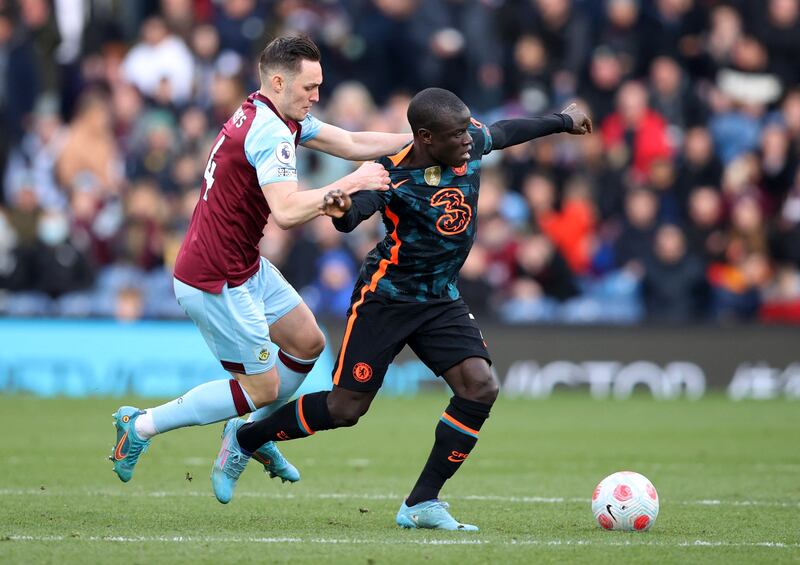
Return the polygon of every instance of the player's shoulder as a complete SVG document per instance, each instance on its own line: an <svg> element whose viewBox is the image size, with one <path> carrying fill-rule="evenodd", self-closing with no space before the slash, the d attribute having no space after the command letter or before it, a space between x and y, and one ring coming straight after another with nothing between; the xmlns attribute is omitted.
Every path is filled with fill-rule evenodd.
<svg viewBox="0 0 800 565"><path fill-rule="evenodd" d="M472 157L479 159L491 150L492 140L491 134L488 127L474 117L470 117L470 122L468 126L468 133L472 136L474 145L472 153L473 153Z"/></svg>
<svg viewBox="0 0 800 565"><path fill-rule="evenodd" d="M474 117L470 117L470 122L468 125L468 130L472 136L476 134L476 133L482 135L488 135L488 127Z"/></svg>
<svg viewBox="0 0 800 565"><path fill-rule="evenodd" d="M295 136L284 122L263 102L256 99L251 103L255 109L250 127L245 136L243 145L246 154L251 163L257 160L256 155L264 155L274 153L279 156L279 162L286 164L293 162L294 156Z"/></svg>
<svg viewBox="0 0 800 565"><path fill-rule="evenodd" d="M392 155L381 157L375 161L384 166L389 174L390 180L390 185L393 190L388 191L387 196L397 192L404 185L408 185L403 188L409 189L415 184L421 183L421 170L405 168L400 165L413 146L413 142L410 142L397 153Z"/></svg>
<svg viewBox="0 0 800 565"><path fill-rule="evenodd" d="M482 129L486 127L485 125L473 116L471 116L470 119L470 123L468 127L474 129Z"/></svg>
<svg viewBox="0 0 800 565"><path fill-rule="evenodd" d="M401 150L394 154L385 156L378 159L375 161L384 166L391 175L393 170L398 170L401 162L406 157L413 147L413 142L410 142L401 149Z"/></svg>
<svg viewBox="0 0 800 565"><path fill-rule="evenodd" d="M248 133L248 137L256 137L262 139L267 139L271 138L283 140L284 139L293 139L293 134L286 123L277 116L277 114L263 102L257 99L253 101L253 121Z"/></svg>

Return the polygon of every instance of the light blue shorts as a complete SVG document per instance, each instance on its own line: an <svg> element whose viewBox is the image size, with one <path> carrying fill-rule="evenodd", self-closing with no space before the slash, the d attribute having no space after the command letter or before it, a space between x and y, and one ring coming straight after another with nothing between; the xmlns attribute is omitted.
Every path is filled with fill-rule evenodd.
<svg viewBox="0 0 800 565"><path fill-rule="evenodd" d="M174 290L178 303L197 326L211 351L226 370L248 374L258 374L270 370L276 362L278 347L270 340L269 327L301 303L302 299L292 286L286 281L276 267L263 257L258 271L240 286L229 288L227 283L220 294L208 293L174 279Z"/></svg>

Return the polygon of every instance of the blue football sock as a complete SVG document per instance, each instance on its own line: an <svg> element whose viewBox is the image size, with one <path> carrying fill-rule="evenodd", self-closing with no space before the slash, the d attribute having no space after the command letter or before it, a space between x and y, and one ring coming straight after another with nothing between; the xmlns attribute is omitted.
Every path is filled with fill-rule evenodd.
<svg viewBox="0 0 800 565"><path fill-rule="evenodd" d="M209 382L195 387L182 396L165 404L148 410L152 413L153 423L158 433L162 433L178 428L197 425L203 425L224 420L253 411L255 407L243 387L236 381L232 379L226 379Z"/></svg>

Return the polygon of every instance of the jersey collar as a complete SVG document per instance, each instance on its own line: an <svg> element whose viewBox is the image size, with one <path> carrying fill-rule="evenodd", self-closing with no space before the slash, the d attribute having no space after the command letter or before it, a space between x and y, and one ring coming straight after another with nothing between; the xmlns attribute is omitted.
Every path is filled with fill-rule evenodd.
<svg viewBox="0 0 800 565"><path fill-rule="evenodd" d="M408 154L411 150L413 146L413 141L406 146L397 153L388 157L394 167L398 167L402 161Z"/></svg>

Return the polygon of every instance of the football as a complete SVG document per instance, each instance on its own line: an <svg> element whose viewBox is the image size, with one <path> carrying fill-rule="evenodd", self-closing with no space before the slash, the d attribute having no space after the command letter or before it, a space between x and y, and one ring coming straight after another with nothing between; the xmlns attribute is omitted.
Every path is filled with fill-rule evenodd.
<svg viewBox="0 0 800 565"><path fill-rule="evenodd" d="M645 531L651 528L655 522L659 511L659 501L656 489L648 479L639 473L628 471L620 471L612 474L603 479L596 487L592 495L592 510L595 520L600 527L609 530L636 531Z"/></svg>

